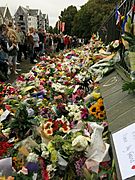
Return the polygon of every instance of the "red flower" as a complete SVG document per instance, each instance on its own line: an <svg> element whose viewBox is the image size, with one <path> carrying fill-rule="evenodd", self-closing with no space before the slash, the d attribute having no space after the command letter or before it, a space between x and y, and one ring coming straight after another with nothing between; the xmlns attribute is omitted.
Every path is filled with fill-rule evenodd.
<svg viewBox="0 0 135 180"><path fill-rule="evenodd" d="M4 156L2 155L5 154L7 152L8 148L12 147L14 145L7 143L9 142L4 142L6 141L2 142L4 141L0 142L0 156Z"/></svg>

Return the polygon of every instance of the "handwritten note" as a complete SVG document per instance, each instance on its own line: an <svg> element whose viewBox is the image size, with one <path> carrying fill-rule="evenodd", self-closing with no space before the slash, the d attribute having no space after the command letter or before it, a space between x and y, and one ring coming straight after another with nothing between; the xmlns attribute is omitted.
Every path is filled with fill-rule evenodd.
<svg viewBox="0 0 135 180"><path fill-rule="evenodd" d="M114 144L116 152L118 162L122 179L123 180L124 180L130 177L135 176L135 123L134 123L124 128L117 132L112 134Z"/></svg>

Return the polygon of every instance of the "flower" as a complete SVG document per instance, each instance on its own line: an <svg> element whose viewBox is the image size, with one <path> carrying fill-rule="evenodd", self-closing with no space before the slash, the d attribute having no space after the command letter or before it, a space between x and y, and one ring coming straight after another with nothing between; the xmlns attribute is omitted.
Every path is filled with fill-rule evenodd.
<svg viewBox="0 0 135 180"><path fill-rule="evenodd" d="M96 110L97 106L98 105L94 104L89 108L89 111L91 115L95 115L96 114Z"/></svg>
<svg viewBox="0 0 135 180"><path fill-rule="evenodd" d="M103 99L101 98L100 97L97 101L98 104L103 104Z"/></svg>
<svg viewBox="0 0 135 180"><path fill-rule="evenodd" d="M49 129L44 129L44 134L47 136L52 136L53 134L53 128L47 128Z"/></svg>
<svg viewBox="0 0 135 180"><path fill-rule="evenodd" d="M80 135L78 136L72 141L72 145L75 150L78 151L82 151L86 149L88 145L88 142L90 142L90 138L89 137L85 137L85 136Z"/></svg>
<svg viewBox="0 0 135 180"><path fill-rule="evenodd" d="M69 132L70 128L69 126L65 125L58 130L61 131L65 133Z"/></svg>
<svg viewBox="0 0 135 180"><path fill-rule="evenodd" d="M47 129L52 127L53 123L51 121L47 121L44 125L44 129Z"/></svg>
<svg viewBox="0 0 135 180"><path fill-rule="evenodd" d="M32 172L37 173L39 168L39 167L38 163L30 162L28 162L26 166L26 167L28 170L28 172Z"/></svg>
<svg viewBox="0 0 135 180"><path fill-rule="evenodd" d="M101 96L100 93L98 93L94 91L90 94L96 99L97 99Z"/></svg>
<svg viewBox="0 0 135 180"><path fill-rule="evenodd" d="M105 117L105 112L103 111L104 112L99 112L98 115L98 119L104 119Z"/></svg>
<svg viewBox="0 0 135 180"><path fill-rule="evenodd" d="M29 153L29 155L27 157L27 161L30 162L37 162L38 160L38 155L34 153Z"/></svg>
<svg viewBox="0 0 135 180"><path fill-rule="evenodd" d="M88 109L87 108L83 108L82 110L81 108L81 119L87 119L89 114L88 113Z"/></svg>
<svg viewBox="0 0 135 180"><path fill-rule="evenodd" d="M4 114L3 113L3 109L0 109L0 115Z"/></svg>

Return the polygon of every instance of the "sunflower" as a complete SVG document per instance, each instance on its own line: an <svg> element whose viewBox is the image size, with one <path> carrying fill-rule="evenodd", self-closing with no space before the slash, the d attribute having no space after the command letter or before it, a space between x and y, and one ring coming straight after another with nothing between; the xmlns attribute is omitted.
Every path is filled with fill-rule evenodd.
<svg viewBox="0 0 135 180"><path fill-rule="evenodd" d="M101 112L99 112L98 115L98 119L102 119L101 120L105 118L105 112L103 111Z"/></svg>
<svg viewBox="0 0 135 180"><path fill-rule="evenodd" d="M92 105L89 109L89 113L92 115L95 115L97 111L97 104Z"/></svg>
<svg viewBox="0 0 135 180"><path fill-rule="evenodd" d="M97 101L98 104L103 104L103 99L101 98L100 97Z"/></svg>
<svg viewBox="0 0 135 180"><path fill-rule="evenodd" d="M99 103L97 105L97 112L101 112L104 111L104 105Z"/></svg>

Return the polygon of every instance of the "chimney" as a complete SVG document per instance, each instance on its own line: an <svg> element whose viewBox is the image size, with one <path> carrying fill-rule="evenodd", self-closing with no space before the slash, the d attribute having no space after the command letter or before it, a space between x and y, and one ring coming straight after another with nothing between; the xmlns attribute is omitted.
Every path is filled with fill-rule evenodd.
<svg viewBox="0 0 135 180"><path fill-rule="evenodd" d="M27 4L26 9L29 10L29 6Z"/></svg>

